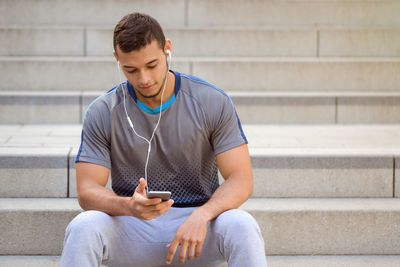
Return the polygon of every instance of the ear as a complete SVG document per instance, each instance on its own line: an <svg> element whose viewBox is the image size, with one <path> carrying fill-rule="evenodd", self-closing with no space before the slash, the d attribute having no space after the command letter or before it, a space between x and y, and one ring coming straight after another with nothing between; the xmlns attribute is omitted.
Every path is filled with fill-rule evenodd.
<svg viewBox="0 0 400 267"><path fill-rule="evenodd" d="M164 48L164 52L166 50L170 50L172 53L172 47L171 40L167 39L166 38L166 42Z"/></svg>
<svg viewBox="0 0 400 267"><path fill-rule="evenodd" d="M113 50L113 54L117 62L119 61L118 57L115 51L116 50Z"/></svg>

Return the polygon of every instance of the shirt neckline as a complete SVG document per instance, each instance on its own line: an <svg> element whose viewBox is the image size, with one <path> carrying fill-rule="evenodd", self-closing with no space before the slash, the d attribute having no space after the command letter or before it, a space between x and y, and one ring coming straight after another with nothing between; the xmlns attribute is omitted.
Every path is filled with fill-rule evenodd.
<svg viewBox="0 0 400 267"><path fill-rule="evenodd" d="M139 100L137 98L134 90L132 84L131 85L129 81L127 81L127 85L128 91L130 95L137 105L144 111L151 114L156 114L160 112L160 108L161 105L153 109L148 106ZM175 71L169 70L174 74L175 78L174 93L162 106L162 110L161 111L163 111L169 107L174 101L180 89L180 84L181 80L180 73Z"/></svg>

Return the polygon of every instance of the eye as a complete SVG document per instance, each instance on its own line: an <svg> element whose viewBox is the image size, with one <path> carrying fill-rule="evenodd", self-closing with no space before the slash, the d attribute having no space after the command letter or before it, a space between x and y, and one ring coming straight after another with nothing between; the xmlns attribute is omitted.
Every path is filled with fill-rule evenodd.
<svg viewBox="0 0 400 267"><path fill-rule="evenodd" d="M156 65L152 65L147 67L150 69L153 69L158 66Z"/></svg>
<svg viewBox="0 0 400 267"><path fill-rule="evenodd" d="M136 72L137 70L135 68L134 70L128 71L127 72L131 74Z"/></svg>

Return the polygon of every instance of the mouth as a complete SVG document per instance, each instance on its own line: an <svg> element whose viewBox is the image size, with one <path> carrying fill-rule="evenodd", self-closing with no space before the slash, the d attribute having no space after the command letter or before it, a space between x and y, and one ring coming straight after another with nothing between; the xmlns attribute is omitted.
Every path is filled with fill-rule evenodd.
<svg viewBox="0 0 400 267"><path fill-rule="evenodd" d="M145 86L141 86L140 88L145 91L147 91L151 90L154 86L154 83L153 85Z"/></svg>

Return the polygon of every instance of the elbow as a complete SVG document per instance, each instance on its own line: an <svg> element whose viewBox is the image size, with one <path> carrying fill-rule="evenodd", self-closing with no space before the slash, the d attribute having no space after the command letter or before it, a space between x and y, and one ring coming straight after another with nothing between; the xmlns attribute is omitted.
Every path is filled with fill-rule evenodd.
<svg viewBox="0 0 400 267"><path fill-rule="evenodd" d="M249 179L248 177L248 189L247 193L248 191L247 199L249 199L252 195L254 191L254 180L252 170L248 175Z"/></svg>
<svg viewBox="0 0 400 267"><path fill-rule="evenodd" d="M249 183L249 187L248 190L247 199L249 199L252 195L254 191L254 187L253 178L252 175Z"/></svg>
<svg viewBox="0 0 400 267"><path fill-rule="evenodd" d="M78 202L81 208L85 211L89 210L85 196L85 194L79 190L78 191L77 196Z"/></svg>

